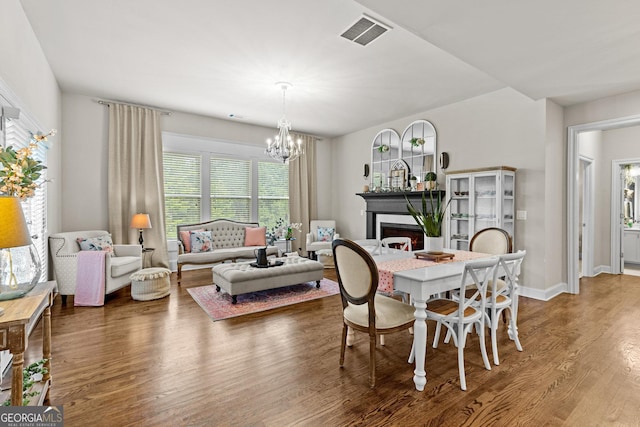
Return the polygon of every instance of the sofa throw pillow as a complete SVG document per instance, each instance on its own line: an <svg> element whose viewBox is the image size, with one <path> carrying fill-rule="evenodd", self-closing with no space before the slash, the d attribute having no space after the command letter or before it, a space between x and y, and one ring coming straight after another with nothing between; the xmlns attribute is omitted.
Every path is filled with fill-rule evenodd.
<svg viewBox="0 0 640 427"><path fill-rule="evenodd" d="M318 227L318 241L323 242L330 242L334 239L333 238L335 231L336 230L332 227Z"/></svg>
<svg viewBox="0 0 640 427"><path fill-rule="evenodd" d="M192 230L180 231L180 240L182 243L185 253L190 253L191 251L191 232L196 231L206 231L203 229L200 229L196 230Z"/></svg>
<svg viewBox="0 0 640 427"><path fill-rule="evenodd" d="M190 235L191 253L210 252L213 248L211 231L191 231Z"/></svg>
<svg viewBox="0 0 640 427"><path fill-rule="evenodd" d="M266 227L265 226L261 227L245 227L245 239L244 246L266 246Z"/></svg>
<svg viewBox="0 0 640 427"><path fill-rule="evenodd" d="M77 238L77 241L80 246L80 249L84 251L88 250L95 251L104 251L108 253L113 253L113 244L110 233L102 236L83 238Z"/></svg>

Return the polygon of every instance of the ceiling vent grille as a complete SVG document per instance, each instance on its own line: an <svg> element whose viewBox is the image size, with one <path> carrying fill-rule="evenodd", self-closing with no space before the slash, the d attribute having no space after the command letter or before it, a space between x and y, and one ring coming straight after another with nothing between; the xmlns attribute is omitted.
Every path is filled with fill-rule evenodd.
<svg viewBox="0 0 640 427"><path fill-rule="evenodd" d="M364 46L376 39L387 31L392 28L377 21L370 17L364 15L345 31L340 36Z"/></svg>

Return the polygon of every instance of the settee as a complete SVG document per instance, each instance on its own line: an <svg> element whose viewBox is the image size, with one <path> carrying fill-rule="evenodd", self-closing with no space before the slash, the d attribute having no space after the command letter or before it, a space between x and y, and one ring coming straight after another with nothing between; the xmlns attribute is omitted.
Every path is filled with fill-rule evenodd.
<svg viewBox="0 0 640 427"><path fill-rule="evenodd" d="M177 275L178 283L180 283L182 267L186 265L200 265L215 264L227 261L248 260L256 258L255 251L258 247L267 247L267 256L278 256L278 250L277 246L267 246L266 241L266 229L257 223L241 222L224 219L218 219L196 224L177 225L178 244ZM205 233L204 241L198 241L202 236L202 231L210 232L211 242L206 241L209 234ZM200 248L192 247L192 241L199 243ZM251 229L247 234L247 228Z"/></svg>
<svg viewBox="0 0 640 427"><path fill-rule="evenodd" d="M68 295L75 295L76 289L78 254L81 249L77 239L97 238L110 236L107 230L91 230L87 231L66 232L49 235L49 246L54 269L54 274L58 290L64 304ZM113 253L105 258L105 295L124 287L131 283L130 274L142 269L142 246L137 244L112 244Z"/></svg>

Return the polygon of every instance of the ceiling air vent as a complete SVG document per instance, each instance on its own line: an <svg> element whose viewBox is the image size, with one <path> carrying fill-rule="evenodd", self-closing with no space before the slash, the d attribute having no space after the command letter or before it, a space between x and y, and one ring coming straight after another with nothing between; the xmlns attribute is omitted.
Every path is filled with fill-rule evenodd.
<svg viewBox="0 0 640 427"><path fill-rule="evenodd" d="M377 21L370 17L363 15L360 19L347 29L341 36L347 39L364 46L376 39L391 28Z"/></svg>

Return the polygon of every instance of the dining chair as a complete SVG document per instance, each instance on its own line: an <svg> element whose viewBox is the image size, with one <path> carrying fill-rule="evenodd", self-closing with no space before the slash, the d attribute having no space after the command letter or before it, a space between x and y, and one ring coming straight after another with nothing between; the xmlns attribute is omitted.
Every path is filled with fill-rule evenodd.
<svg viewBox="0 0 640 427"><path fill-rule="evenodd" d="M377 239L362 239L360 240L354 240L355 243L362 247L368 252L372 255L378 255L382 254L382 250L381 241Z"/></svg>
<svg viewBox="0 0 640 427"><path fill-rule="evenodd" d="M513 252L512 251L512 239L509 233L503 229L495 227L490 227L481 230L474 234L469 244L469 251L476 252L480 252L495 255L499 255Z"/></svg>
<svg viewBox="0 0 640 427"><path fill-rule="evenodd" d="M492 370L488 359L485 341L485 310L487 289L490 283L495 283L497 276L498 257L493 257L487 260L469 261L465 265L460 288L460 295L468 294L467 290L471 292L471 298L458 298L458 300L439 298L427 301L427 320L435 320L437 324L432 348L437 348L442 324L447 328L448 336L453 337L454 343L457 348L460 385L462 390L466 390L466 381L464 365L464 350L468 334L475 325L479 336L480 348L484 365L487 370ZM412 350L409 362L413 362L414 351Z"/></svg>
<svg viewBox="0 0 640 427"><path fill-rule="evenodd" d="M510 315L508 327L507 331L510 339L515 342L516 347L518 351L523 351L518 335L517 322L518 297L519 291L518 279L522 263L527 251L521 250L516 253L501 255L499 258L499 264L505 275L503 279L498 279L488 287L486 305L487 311L486 320L490 328L491 334L491 341L494 364L499 366L497 339L498 319L501 313L508 311Z"/></svg>
<svg viewBox="0 0 640 427"><path fill-rule="evenodd" d="M368 333L370 350L369 361L369 382L371 387L375 387L375 355L377 336L381 334L387 334L407 329L413 325L415 320L414 313L415 309L410 305L389 297L377 293L379 276L377 267L371 255L363 248L354 242L349 240L339 238L332 241L332 248L343 308L343 326L340 359L340 367L344 365L345 350L347 345L347 333L349 328L354 331Z"/></svg>
<svg viewBox="0 0 640 427"><path fill-rule="evenodd" d="M395 249L403 251L412 251L412 243L410 237L386 237L381 240L381 244L383 249Z"/></svg>

